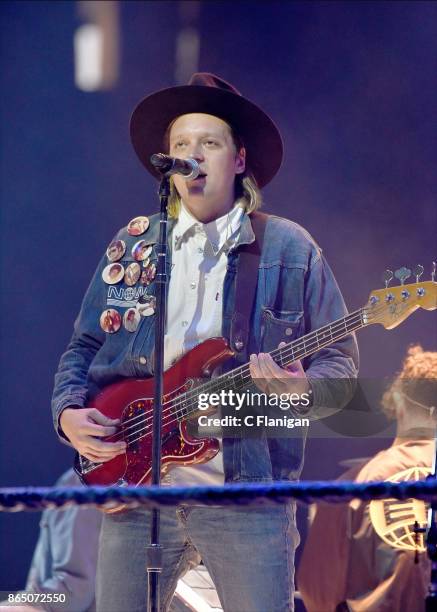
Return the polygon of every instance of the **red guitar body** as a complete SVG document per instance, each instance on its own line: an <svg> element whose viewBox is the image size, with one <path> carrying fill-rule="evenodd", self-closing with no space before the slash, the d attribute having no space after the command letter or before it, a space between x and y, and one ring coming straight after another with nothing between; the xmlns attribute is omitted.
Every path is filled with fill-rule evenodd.
<svg viewBox="0 0 437 612"><path fill-rule="evenodd" d="M107 417L121 419L120 431L106 440L124 439L127 444L126 452L105 463L95 463L77 454L75 466L76 471L85 485L132 485L149 484L151 480L152 432L154 385L153 378L145 379L129 379L108 386L89 402L88 407L95 407ZM207 340L193 349L164 374L163 383L162 454L162 474L166 473L172 464L186 465L205 462L215 456L220 449L217 439L202 439L190 437L187 432L186 420L203 413L198 410L198 394L190 392L199 380L210 377L214 369L234 355L224 338L213 338ZM388 329L394 328L418 308L433 310L437 308L437 286L433 273L432 280L373 291L364 307L330 324L313 331L270 353L275 360L282 367L306 357L344 337L348 334L372 323L379 323ZM205 383L202 388L212 388L213 384ZM226 377L234 382L232 371Z"/></svg>
<svg viewBox="0 0 437 612"><path fill-rule="evenodd" d="M151 427L153 414L154 379L128 379L110 385L104 389L88 403L87 407L95 407L107 417L121 420L120 433L116 436L110 436L107 440L124 438L128 444L126 452L105 463L94 463L80 456L76 458L75 468L84 484L93 485L142 485L151 483L152 443ZM187 432L187 422L173 417L169 417L169 410L165 408L165 403L194 387L199 379L209 378L213 370L233 355L224 338L215 338L207 340L187 353L177 363L164 373L163 382L164 394L163 401L164 407L162 423L162 474L166 473L172 464L186 465L207 462L219 452L219 441L213 438L199 439L190 437ZM140 434L132 436L132 423L147 422L147 435L144 434L144 428L139 427Z"/></svg>

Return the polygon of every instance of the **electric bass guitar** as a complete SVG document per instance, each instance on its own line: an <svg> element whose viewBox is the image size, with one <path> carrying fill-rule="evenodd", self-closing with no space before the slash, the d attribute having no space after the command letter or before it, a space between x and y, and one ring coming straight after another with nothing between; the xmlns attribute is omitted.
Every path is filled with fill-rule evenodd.
<svg viewBox="0 0 437 612"><path fill-rule="evenodd" d="M214 438L197 439L190 436L187 430L188 421L206 413L198 408L198 398L201 393L209 394L232 389L237 392L246 388L251 380L248 363L199 385L198 380L210 376L213 370L235 355L224 338L211 338L195 347L164 373L163 382L162 441L162 474L166 473L172 465L184 465L207 462L219 452L219 441ZM104 463L96 463L78 454L75 461L75 470L85 485L140 485L151 484L152 434L154 383L153 378L143 379L129 379L109 385L91 400L89 404L111 419L120 419L121 424L117 433L107 437L107 441L124 440L127 445L126 452ZM369 325L378 323L389 329L396 327L418 308L432 310L437 308L437 283L433 280L377 290L371 293L365 306L344 317L307 334L271 352L271 356L279 366L285 367L295 361L307 357L351 333Z"/></svg>

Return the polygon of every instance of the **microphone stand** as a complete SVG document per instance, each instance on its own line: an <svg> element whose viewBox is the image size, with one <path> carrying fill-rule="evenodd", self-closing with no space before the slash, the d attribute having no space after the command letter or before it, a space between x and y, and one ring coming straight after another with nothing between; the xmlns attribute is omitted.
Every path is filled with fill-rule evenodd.
<svg viewBox="0 0 437 612"><path fill-rule="evenodd" d="M156 299L155 350L154 370L155 378L152 446L152 485L161 485L161 431L163 384L164 354L164 340L166 317L166 299L168 280L166 271L167 253L167 228L168 214L167 207L170 190L169 176L164 175L161 180L158 193L160 198L160 228L157 254L158 258L156 281L157 291ZM150 536L150 543L147 547L147 560L146 564L148 579L147 612L160 612L160 605L159 579L162 568L162 555L163 549L159 542L160 532L160 511L157 507L152 510Z"/></svg>

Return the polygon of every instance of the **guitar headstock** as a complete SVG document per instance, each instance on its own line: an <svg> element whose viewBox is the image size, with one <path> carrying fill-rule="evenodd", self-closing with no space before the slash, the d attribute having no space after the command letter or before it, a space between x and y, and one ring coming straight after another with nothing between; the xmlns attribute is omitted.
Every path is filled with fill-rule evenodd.
<svg viewBox="0 0 437 612"><path fill-rule="evenodd" d="M380 323L387 329L392 329L401 323L416 310L420 308L428 310L433 310L437 308L437 282L435 282L436 266L434 262L430 281L419 281L423 271L423 266L416 266L414 273L416 277L416 283L405 284L405 280L411 275L411 271L404 267L396 271L394 276L402 283L398 286L388 287L393 277L393 273L388 269L384 276L385 288L377 290L371 292L368 301L363 310L363 320L364 324Z"/></svg>

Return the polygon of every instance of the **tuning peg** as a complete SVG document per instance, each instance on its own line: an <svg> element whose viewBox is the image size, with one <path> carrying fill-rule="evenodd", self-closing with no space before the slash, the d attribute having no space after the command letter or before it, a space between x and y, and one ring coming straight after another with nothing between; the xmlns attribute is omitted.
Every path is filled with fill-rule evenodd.
<svg viewBox="0 0 437 612"><path fill-rule="evenodd" d="M387 269L384 273L383 276L383 280L385 283L385 287L388 288L389 284L391 281L393 277L393 273L392 271Z"/></svg>
<svg viewBox="0 0 437 612"><path fill-rule="evenodd" d="M416 283L419 283L419 280L422 275L424 271L424 267L422 265L418 264L419 265L416 265L413 271L413 273L416 278Z"/></svg>
<svg viewBox="0 0 437 612"><path fill-rule="evenodd" d="M433 261L432 264L431 280L434 281L435 279L437 265L436 261Z"/></svg>
<svg viewBox="0 0 437 612"><path fill-rule="evenodd" d="M411 270L405 267L403 267L395 271L395 276L400 282L402 286L407 279L411 276Z"/></svg>

